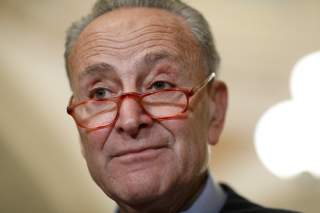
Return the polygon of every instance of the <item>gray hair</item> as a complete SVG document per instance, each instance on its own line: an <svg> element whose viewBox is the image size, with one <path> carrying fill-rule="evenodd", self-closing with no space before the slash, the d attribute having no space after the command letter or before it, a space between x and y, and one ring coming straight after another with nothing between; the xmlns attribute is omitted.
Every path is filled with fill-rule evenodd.
<svg viewBox="0 0 320 213"><path fill-rule="evenodd" d="M111 11L121 8L130 7L145 7L162 9L170 12L179 16L183 17L190 28L192 33L195 37L201 48L202 54L205 58L204 64L207 69L208 73L217 72L220 61L220 58L215 46L208 22L205 19L200 12L186 4L180 0L98 0L95 4L92 10L89 14L78 21L73 23L69 29L67 30L67 34L65 46L65 53L64 55L66 68L69 79L70 79L70 74L67 62L68 57L74 45L82 31L95 19L100 16Z"/></svg>

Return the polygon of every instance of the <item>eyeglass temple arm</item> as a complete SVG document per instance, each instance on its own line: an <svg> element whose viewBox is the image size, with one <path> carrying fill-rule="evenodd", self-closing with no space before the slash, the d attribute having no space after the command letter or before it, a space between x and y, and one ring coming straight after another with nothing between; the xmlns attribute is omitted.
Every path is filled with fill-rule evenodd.
<svg viewBox="0 0 320 213"><path fill-rule="evenodd" d="M69 113L69 115L72 111L71 107L73 100L74 96L72 94L71 96L68 103L67 109L67 113Z"/></svg>
<svg viewBox="0 0 320 213"><path fill-rule="evenodd" d="M216 77L216 72L215 74L214 72L210 74L208 78L204 80L201 84L195 87L191 90L192 94L193 94L197 91L202 89L204 87L212 80Z"/></svg>

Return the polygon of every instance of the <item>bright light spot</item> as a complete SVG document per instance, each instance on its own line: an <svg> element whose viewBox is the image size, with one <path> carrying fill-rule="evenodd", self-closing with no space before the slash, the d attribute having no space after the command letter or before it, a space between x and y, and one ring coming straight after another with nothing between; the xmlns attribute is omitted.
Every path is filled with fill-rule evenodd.
<svg viewBox="0 0 320 213"><path fill-rule="evenodd" d="M318 105L320 102L320 94L319 96L320 88L320 52L317 52L310 55L306 56L299 61L294 68L291 79L290 86L292 97L295 100L301 102L303 101L310 102L313 104L317 103Z"/></svg>
<svg viewBox="0 0 320 213"><path fill-rule="evenodd" d="M320 177L320 51L307 56L301 59L294 68L291 80L291 91L292 99L277 104L264 113L257 125L255 135L255 143L257 152L264 165L274 174L280 177L290 177L298 174L302 172L307 172Z"/></svg>

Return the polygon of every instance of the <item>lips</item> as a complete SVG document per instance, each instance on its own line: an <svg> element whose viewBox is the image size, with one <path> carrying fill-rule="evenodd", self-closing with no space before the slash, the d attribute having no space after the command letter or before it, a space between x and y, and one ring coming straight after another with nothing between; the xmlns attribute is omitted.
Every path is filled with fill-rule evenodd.
<svg viewBox="0 0 320 213"><path fill-rule="evenodd" d="M115 159L122 160L120 161L127 162L132 162L141 161L150 160L157 157L162 152L167 148L167 146L159 145L160 146L156 146L142 147L129 149L118 151L115 155L111 156Z"/></svg>
<svg viewBox="0 0 320 213"><path fill-rule="evenodd" d="M111 157L119 157L131 154L137 154L150 150L155 150L160 149L166 147L163 145L159 145L157 146L141 147L132 148L130 149L126 149L119 151Z"/></svg>

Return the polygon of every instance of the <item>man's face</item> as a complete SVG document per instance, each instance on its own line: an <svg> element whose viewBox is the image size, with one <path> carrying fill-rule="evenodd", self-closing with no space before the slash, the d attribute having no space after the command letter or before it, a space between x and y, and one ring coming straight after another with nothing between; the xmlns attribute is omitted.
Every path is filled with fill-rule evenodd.
<svg viewBox="0 0 320 213"><path fill-rule="evenodd" d="M81 139L82 150L92 177L104 192L119 202L141 204L172 195L178 191L187 192L193 187L204 173L207 165L208 152L207 148L208 134L212 115L210 107L213 103L206 88L192 98L186 117L160 121L151 119L134 99L128 97L124 99L119 110L119 116L113 126L94 131L87 131L79 127ZM200 50L197 43L182 18L162 10L142 8L127 8L113 11L98 18L88 25L78 39L68 60L75 102L98 96L105 97L119 95L126 92L147 92L165 88L192 88L207 77L200 54Z"/></svg>

